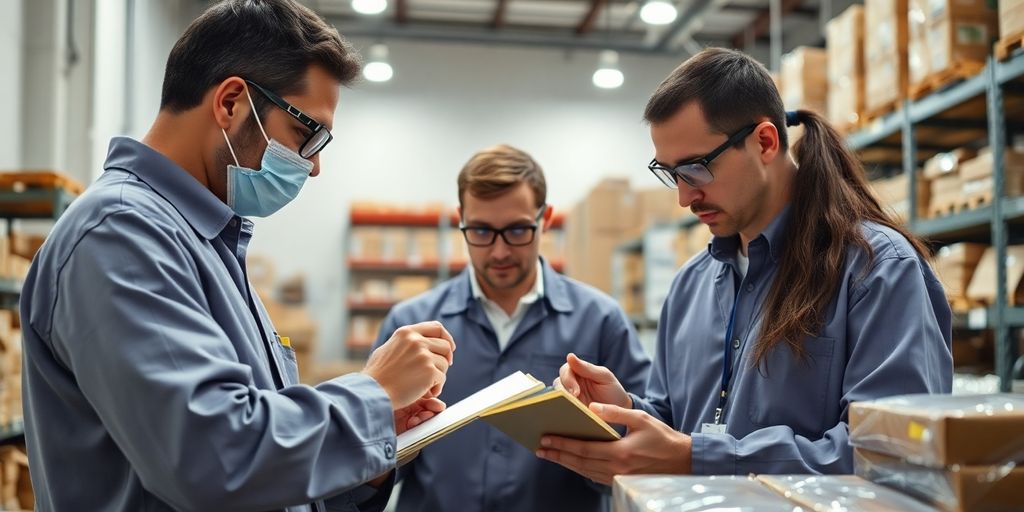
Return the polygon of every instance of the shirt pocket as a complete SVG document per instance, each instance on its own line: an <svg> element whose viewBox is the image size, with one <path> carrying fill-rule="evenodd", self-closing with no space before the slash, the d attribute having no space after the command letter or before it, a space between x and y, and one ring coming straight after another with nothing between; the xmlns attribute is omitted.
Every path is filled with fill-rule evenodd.
<svg viewBox="0 0 1024 512"><path fill-rule="evenodd" d="M551 385L555 378L559 377L559 371L562 365L566 363L568 352L563 354L541 353L534 353L529 356L529 367L524 371L531 374L535 378L547 385ZM585 354L575 353L579 358L592 363L597 364L591 356Z"/></svg>
<svg viewBox="0 0 1024 512"><path fill-rule="evenodd" d="M285 380L284 386L294 385L299 383L297 358L294 349L279 342L274 343L281 357L282 363Z"/></svg>
<svg viewBox="0 0 1024 512"><path fill-rule="evenodd" d="M799 360L788 346L778 346L768 356L765 364L759 368L744 368L747 373L748 414L751 421L761 427L783 425L791 427L796 434L813 439L819 438L825 429L825 418L832 416L826 410L828 389L834 389L830 382L836 339L823 337L806 337L803 344L807 354L806 358Z"/></svg>

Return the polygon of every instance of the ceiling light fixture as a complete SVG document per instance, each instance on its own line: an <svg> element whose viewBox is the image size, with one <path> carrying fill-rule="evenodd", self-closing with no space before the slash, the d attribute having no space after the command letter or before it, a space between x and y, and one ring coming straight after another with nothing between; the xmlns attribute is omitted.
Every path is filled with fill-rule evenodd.
<svg viewBox="0 0 1024 512"><path fill-rule="evenodd" d="M386 45L382 44L374 44L370 50L370 59L363 69L363 76L368 80L374 82L388 82L393 76L393 69L388 60L388 49Z"/></svg>
<svg viewBox="0 0 1024 512"><path fill-rule="evenodd" d="M376 15L382 13L387 7L387 0L352 0L352 8L358 13L366 15Z"/></svg>
<svg viewBox="0 0 1024 512"><path fill-rule="evenodd" d="M618 53L612 50L605 50L600 53L599 67L594 73L592 79L594 85L599 88L606 89L615 89L621 87L624 82L624 75L618 68Z"/></svg>
<svg viewBox="0 0 1024 512"><path fill-rule="evenodd" d="M671 2L663 0L650 0L645 3L641 9L640 14L641 19L646 23L652 25L663 25L671 23L676 19L678 12L674 4Z"/></svg>

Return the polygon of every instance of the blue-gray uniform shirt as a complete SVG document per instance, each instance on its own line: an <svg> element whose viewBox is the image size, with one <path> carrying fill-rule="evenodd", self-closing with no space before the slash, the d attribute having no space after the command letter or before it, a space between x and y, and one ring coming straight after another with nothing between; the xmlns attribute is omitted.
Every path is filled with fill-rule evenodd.
<svg viewBox="0 0 1024 512"><path fill-rule="evenodd" d="M851 402L909 393L950 393L952 380L951 313L942 287L926 261L918 256L908 241L894 230L871 223L863 224L863 233L875 253L872 261L862 249L849 249L842 280L834 300L823 314L824 323L819 336L802 341L810 359L801 362L785 345L773 350L761 371L750 368L753 345L760 330L762 308L776 273L785 243L804 243L784 240L784 232L791 211L788 207L748 246L749 270L741 280L736 265L739 237L714 238L706 251L690 260L677 275L662 311L657 338L657 356L644 400L634 396L634 404L680 431L693 436L692 467L695 474L798 473L852 473L852 451L848 441L848 410ZM733 340L734 371L722 422L727 425L725 434L702 433L702 423L713 423L721 388L726 330L735 300L736 310Z"/></svg>
<svg viewBox="0 0 1024 512"><path fill-rule="evenodd" d="M299 511L322 510L324 497L330 510L381 509L391 486L377 492L360 484L394 467L395 435L391 402L377 383L363 374L340 377L313 387L298 384L294 352L280 342L262 304L246 280L245 257L253 223L241 218L179 166L143 144L125 137L112 140L104 174L64 213L33 262L20 302L24 337L24 390L27 445L37 510L159 511L164 510Z"/></svg>
<svg viewBox="0 0 1024 512"><path fill-rule="evenodd" d="M468 270L428 292L394 307L385 321L376 345L383 343L399 325L439 319L459 344L454 363L449 369L441 399L450 405L519 369L547 384L552 383L570 351L586 360L610 368L628 390L641 391L648 377L650 364L626 316L611 298L594 289L558 274L543 260L544 296L532 304L504 350L500 350L496 336L479 300L473 298ZM606 489L560 466L537 458L533 453L485 423L477 421L427 447L411 463L402 468L403 483L398 506L399 512L428 511L490 512L603 511L608 501Z"/></svg>

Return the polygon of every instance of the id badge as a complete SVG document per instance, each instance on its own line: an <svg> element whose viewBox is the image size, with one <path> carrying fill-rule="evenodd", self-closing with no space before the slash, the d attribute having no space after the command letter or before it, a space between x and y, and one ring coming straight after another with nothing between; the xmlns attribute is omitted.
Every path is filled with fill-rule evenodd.
<svg viewBox="0 0 1024 512"><path fill-rule="evenodd" d="M705 434L726 434L726 424L702 423L702 427L701 432Z"/></svg>

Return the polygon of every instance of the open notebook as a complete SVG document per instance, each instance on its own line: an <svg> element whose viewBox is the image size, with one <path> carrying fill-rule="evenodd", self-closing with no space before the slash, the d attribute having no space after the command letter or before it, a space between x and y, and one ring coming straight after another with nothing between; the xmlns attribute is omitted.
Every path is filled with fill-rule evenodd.
<svg viewBox="0 0 1024 512"><path fill-rule="evenodd" d="M540 439L545 433L578 439L611 441L620 438L619 434L593 413L577 399L561 389L545 388L542 383L530 375L518 371L448 407L438 415L398 436L398 460L401 465L421 449L478 418L490 423L533 452L538 448Z"/></svg>

